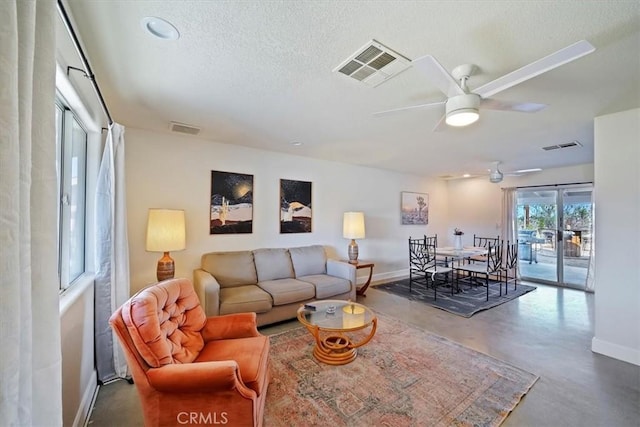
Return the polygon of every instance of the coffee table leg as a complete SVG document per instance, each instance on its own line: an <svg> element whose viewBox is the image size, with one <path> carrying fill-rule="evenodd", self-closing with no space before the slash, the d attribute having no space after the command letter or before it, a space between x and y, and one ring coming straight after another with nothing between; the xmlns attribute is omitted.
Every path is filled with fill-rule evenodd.
<svg viewBox="0 0 640 427"><path fill-rule="evenodd" d="M355 343L344 334L335 334L329 335L323 338L320 335L320 329L316 326L306 327L314 337L316 341L313 352L315 358L322 363L333 365L341 365L348 364L357 358L357 348L362 346L369 342L374 335L377 328L377 320L374 317L369 335L359 342Z"/></svg>

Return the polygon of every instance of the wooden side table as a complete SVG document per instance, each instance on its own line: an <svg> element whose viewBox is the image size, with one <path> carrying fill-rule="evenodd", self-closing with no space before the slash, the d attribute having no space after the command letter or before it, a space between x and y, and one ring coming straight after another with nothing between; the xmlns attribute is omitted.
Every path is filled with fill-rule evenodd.
<svg viewBox="0 0 640 427"><path fill-rule="evenodd" d="M373 269L375 265L374 263L369 261L359 260L355 263L351 263L347 260L342 260L342 262L349 263L353 265L358 269L362 269L369 268L369 273L368 278L365 284L359 289L357 289L357 295L366 296L365 293L370 284L372 279Z"/></svg>

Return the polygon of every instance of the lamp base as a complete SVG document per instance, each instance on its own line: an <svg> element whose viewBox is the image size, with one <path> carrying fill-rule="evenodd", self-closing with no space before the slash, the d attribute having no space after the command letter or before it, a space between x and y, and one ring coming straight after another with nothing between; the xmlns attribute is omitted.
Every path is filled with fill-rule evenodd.
<svg viewBox="0 0 640 427"><path fill-rule="evenodd" d="M174 278L175 270L175 264L173 259L169 256L169 252L164 252L163 257L158 261L157 266L157 280L160 281L166 280Z"/></svg>
<svg viewBox="0 0 640 427"><path fill-rule="evenodd" d="M352 239L351 242L348 247L348 251L349 263L356 264L358 263L358 251L359 253L357 242L356 244L355 239Z"/></svg>

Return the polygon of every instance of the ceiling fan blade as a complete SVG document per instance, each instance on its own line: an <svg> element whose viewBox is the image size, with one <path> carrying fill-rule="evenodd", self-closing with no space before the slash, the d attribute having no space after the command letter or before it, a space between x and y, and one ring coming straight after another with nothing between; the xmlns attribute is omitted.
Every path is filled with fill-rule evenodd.
<svg viewBox="0 0 640 427"><path fill-rule="evenodd" d="M427 55L412 61L412 65L414 66L424 73L433 84L448 97L465 94L465 93L458 83L434 57L430 55Z"/></svg>
<svg viewBox="0 0 640 427"><path fill-rule="evenodd" d="M443 105L447 101L440 101L438 102L430 103L411 106L397 108L395 109L387 110L373 113L373 115L377 117L390 115L396 113L407 111L409 110L425 108L435 106Z"/></svg>
<svg viewBox="0 0 640 427"><path fill-rule="evenodd" d="M484 109L504 111L511 111L528 113L532 113L540 111L548 106L546 104L532 103L528 102L520 103L516 102L504 101L493 99L483 99L481 102L481 108Z"/></svg>
<svg viewBox="0 0 640 427"><path fill-rule="evenodd" d="M585 40L582 40L525 66L488 83L472 91L483 98L487 98L518 84L565 64L591 53L595 51L595 47Z"/></svg>

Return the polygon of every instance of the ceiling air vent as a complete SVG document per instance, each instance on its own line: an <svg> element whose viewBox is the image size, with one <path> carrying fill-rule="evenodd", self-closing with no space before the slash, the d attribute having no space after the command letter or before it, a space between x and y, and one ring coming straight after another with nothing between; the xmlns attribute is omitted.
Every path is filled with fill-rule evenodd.
<svg viewBox="0 0 640 427"><path fill-rule="evenodd" d="M375 40L371 40L334 69L333 72L339 72L363 83L369 86L375 87L408 68L410 65L410 60L385 46Z"/></svg>
<svg viewBox="0 0 640 427"><path fill-rule="evenodd" d="M174 132L182 133L192 135L197 135L200 133L200 129L196 127L189 125L181 123L174 122L170 122L170 130Z"/></svg>
<svg viewBox="0 0 640 427"><path fill-rule="evenodd" d="M542 148L543 150L548 151L559 149L562 149L574 147L582 147L582 144L577 141L572 141L572 142L561 144L547 146Z"/></svg>

